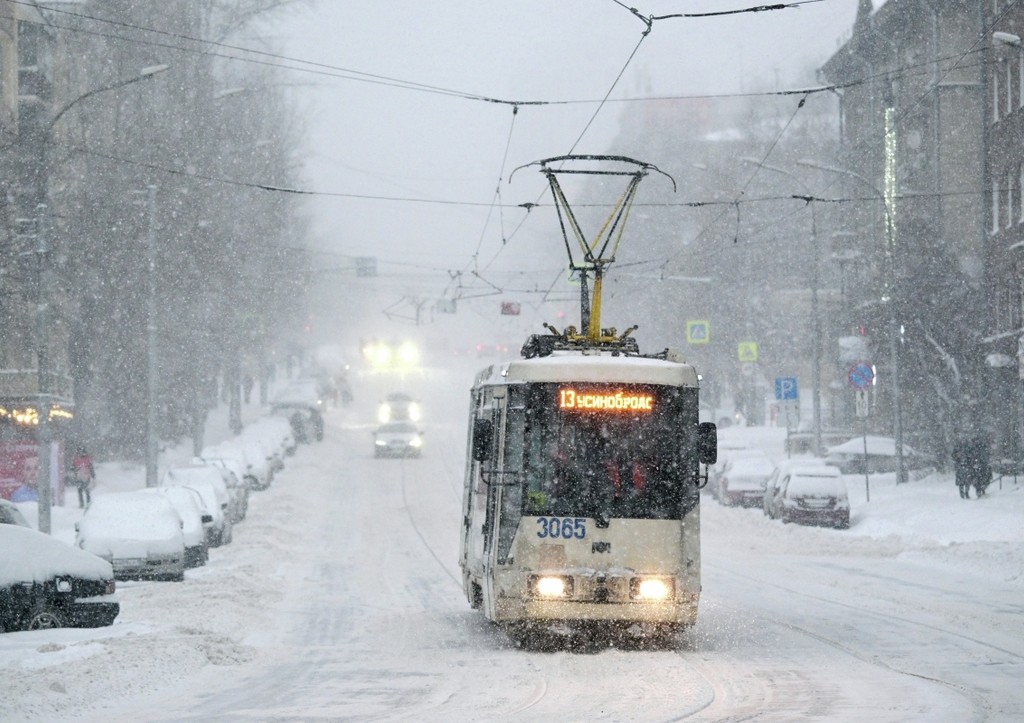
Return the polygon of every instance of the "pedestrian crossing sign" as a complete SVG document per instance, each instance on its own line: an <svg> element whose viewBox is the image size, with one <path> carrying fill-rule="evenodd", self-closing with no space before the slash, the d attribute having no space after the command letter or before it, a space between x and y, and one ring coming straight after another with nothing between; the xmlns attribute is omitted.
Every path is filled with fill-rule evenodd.
<svg viewBox="0 0 1024 723"><path fill-rule="evenodd" d="M688 320L686 327L686 339L689 344L707 344L710 340L710 326L708 320Z"/></svg>
<svg viewBox="0 0 1024 723"><path fill-rule="evenodd" d="M757 361L758 355L758 346L756 342L748 341L738 343L738 361L746 363L752 363Z"/></svg>

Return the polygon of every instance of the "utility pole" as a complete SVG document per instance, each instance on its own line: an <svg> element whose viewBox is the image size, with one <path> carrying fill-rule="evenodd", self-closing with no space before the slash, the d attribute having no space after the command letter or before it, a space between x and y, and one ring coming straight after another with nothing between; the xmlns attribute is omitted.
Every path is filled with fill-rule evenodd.
<svg viewBox="0 0 1024 723"><path fill-rule="evenodd" d="M38 204L36 208L37 264L37 376L37 465L38 531L49 534L51 530L52 491L50 484L50 456L51 438L49 426L50 408L50 393L48 355L49 298L47 286L48 275L47 204Z"/></svg>
<svg viewBox="0 0 1024 723"><path fill-rule="evenodd" d="M157 487L157 442L156 419L157 393L157 313L156 290L156 197L157 187L150 184L147 188L148 224L147 241L147 279L148 283L147 304L147 403L146 444L146 487Z"/></svg>

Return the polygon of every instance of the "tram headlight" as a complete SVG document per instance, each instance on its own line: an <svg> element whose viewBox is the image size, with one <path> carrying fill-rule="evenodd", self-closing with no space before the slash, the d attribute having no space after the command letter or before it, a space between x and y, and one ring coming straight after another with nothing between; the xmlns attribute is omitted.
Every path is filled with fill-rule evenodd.
<svg viewBox="0 0 1024 723"><path fill-rule="evenodd" d="M672 580L659 577L636 577L631 580L630 588L632 598L639 601L658 602L669 600L674 597L674 586Z"/></svg>
<svg viewBox="0 0 1024 723"><path fill-rule="evenodd" d="M573 590L573 583L571 577L547 575L534 575L529 577L529 589L532 596L541 598L550 599L566 598L571 597Z"/></svg>
<svg viewBox="0 0 1024 723"><path fill-rule="evenodd" d="M380 424L387 424L391 419L391 406L387 403L382 403L378 409L377 419Z"/></svg>
<svg viewBox="0 0 1024 723"><path fill-rule="evenodd" d="M410 420L414 422L420 421L422 414L420 405L416 402L410 402L408 406L408 415Z"/></svg>

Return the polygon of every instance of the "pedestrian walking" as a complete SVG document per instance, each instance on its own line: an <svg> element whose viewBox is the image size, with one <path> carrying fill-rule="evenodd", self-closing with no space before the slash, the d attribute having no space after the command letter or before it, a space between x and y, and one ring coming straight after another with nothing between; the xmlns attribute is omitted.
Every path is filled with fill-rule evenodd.
<svg viewBox="0 0 1024 723"><path fill-rule="evenodd" d="M971 483L975 490L976 497L984 496L987 488L992 479L991 458L991 450L988 438L984 435L979 435L972 439L970 456L971 470Z"/></svg>
<svg viewBox="0 0 1024 723"><path fill-rule="evenodd" d="M955 480L961 498L965 499L969 499L969 492L972 480L971 473L971 442L967 439L960 439L955 442L952 452L952 457L954 465Z"/></svg>
<svg viewBox="0 0 1024 723"><path fill-rule="evenodd" d="M95 484L95 472L92 459L84 447L79 446L71 463L74 483L77 488L80 508L83 508L91 502L91 491Z"/></svg>

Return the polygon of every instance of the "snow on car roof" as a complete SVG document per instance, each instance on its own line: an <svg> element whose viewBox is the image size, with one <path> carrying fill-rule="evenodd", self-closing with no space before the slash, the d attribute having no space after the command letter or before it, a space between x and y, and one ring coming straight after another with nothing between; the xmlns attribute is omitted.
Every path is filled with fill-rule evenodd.
<svg viewBox="0 0 1024 723"><path fill-rule="evenodd" d="M13 525L0 525L0 549L3 553L0 557L0 586L24 582L43 582L57 576L68 575L91 580L113 580L113 572L110 563L90 553L75 548L51 536L32 529Z"/></svg>
<svg viewBox="0 0 1024 723"><path fill-rule="evenodd" d="M106 534L114 533L126 539L152 539L153 535L163 536L169 530L180 532L181 518L169 500L157 495L146 494L142 491L109 494L96 497L89 504L79 524L82 532L89 530L96 531L101 530Z"/></svg>

